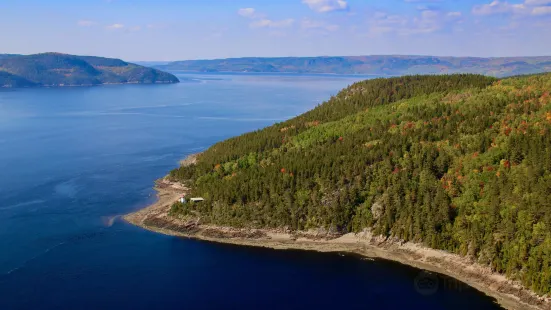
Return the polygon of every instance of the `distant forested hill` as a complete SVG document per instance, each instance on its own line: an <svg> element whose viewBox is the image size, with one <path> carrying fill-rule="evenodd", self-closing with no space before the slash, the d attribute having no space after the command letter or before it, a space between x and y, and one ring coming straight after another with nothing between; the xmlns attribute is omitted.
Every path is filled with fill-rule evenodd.
<svg viewBox="0 0 551 310"><path fill-rule="evenodd" d="M176 203L172 208L172 216L201 216L201 222L242 227L273 228L287 227L297 231L322 228L338 233L357 232L367 229L384 236L423 243L431 247L464 255L522 282L525 286L543 294L551 293L551 133L551 74L499 79L477 75L417 76L370 80L354 84L309 112L281 123L217 143L198 156L196 164L173 170L170 177L190 184L192 197L205 197L205 202L194 205Z"/></svg>
<svg viewBox="0 0 551 310"><path fill-rule="evenodd" d="M0 59L5 58L13 57L17 56L21 56L17 54L0 54Z"/></svg>
<svg viewBox="0 0 551 310"><path fill-rule="evenodd" d="M500 77L547 72L551 71L551 57L519 57L497 58L453 57L411 56L345 56L341 57L293 57L271 58L244 58L178 61L156 67L166 70L177 70L211 72L282 72L356 74L387 75L432 74L471 73Z"/></svg>
<svg viewBox="0 0 551 310"><path fill-rule="evenodd" d="M86 56L79 56L55 53L45 53L33 55L0 55L0 87L21 87L44 86L72 86L131 83L175 83L180 82L174 75L155 69L145 67L115 59Z"/></svg>

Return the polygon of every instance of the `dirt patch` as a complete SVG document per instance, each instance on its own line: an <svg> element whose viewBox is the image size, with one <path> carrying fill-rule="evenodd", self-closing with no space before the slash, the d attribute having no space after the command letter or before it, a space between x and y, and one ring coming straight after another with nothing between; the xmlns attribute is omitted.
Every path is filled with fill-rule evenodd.
<svg viewBox="0 0 551 310"><path fill-rule="evenodd" d="M265 232L257 230L251 231L240 231L242 230L234 231L226 231L214 228L208 228L200 232L202 236L210 238L223 239L232 239L236 238L249 239L256 239L269 238Z"/></svg>

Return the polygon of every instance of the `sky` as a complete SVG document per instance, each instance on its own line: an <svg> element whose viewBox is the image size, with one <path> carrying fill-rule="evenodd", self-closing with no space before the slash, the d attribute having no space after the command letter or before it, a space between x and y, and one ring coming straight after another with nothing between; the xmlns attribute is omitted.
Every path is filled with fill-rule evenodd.
<svg viewBox="0 0 551 310"><path fill-rule="evenodd" d="M44 52L57 52L82 55L92 55L120 58L131 61L161 61L241 57L380 55L384 54L493 57L508 56L532 56L551 55L551 0L137 0L0 0L0 53L30 54Z"/></svg>

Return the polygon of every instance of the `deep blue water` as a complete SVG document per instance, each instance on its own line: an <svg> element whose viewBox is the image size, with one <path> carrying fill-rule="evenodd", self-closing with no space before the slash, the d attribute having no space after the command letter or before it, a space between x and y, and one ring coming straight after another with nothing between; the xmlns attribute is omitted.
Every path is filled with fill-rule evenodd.
<svg viewBox="0 0 551 310"><path fill-rule="evenodd" d="M199 151L222 139L269 125L304 112L362 77L338 76L239 74L181 74L182 83L174 85L135 85L77 88L0 90L0 309L316 309L399 309L491 309L497 307L492 299L452 279L425 275L419 270L388 261L370 261L352 255L328 254L299 251L281 251L216 244L165 236L146 231L111 218L145 206L154 201L153 181L164 175L188 154ZM438 289L420 288L416 280L425 278L438 281Z"/></svg>

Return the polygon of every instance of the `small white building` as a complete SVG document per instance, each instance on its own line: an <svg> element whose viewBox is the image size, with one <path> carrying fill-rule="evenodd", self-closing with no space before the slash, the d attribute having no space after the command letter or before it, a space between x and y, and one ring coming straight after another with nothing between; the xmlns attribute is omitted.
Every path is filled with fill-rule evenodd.
<svg viewBox="0 0 551 310"><path fill-rule="evenodd" d="M185 204L186 202L186 200L184 196L182 196L179 200L180 203Z"/></svg>
<svg viewBox="0 0 551 310"><path fill-rule="evenodd" d="M204 201L204 198L198 197L194 198L190 198L190 201L193 202L200 202Z"/></svg>

